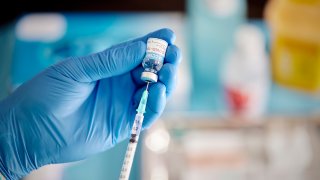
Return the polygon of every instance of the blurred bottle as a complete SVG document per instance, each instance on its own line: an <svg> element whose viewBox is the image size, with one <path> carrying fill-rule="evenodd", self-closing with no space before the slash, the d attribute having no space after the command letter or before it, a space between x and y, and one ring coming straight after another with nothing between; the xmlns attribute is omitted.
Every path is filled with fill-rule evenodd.
<svg viewBox="0 0 320 180"><path fill-rule="evenodd" d="M319 93L320 89L320 0L273 0L268 3L265 13L268 23L271 27L272 37L271 53L273 77L276 82L283 85L308 92L315 93Z"/></svg>
<svg viewBox="0 0 320 180"><path fill-rule="evenodd" d="M193 78L192 101L193 109L200 110L224 110L223 104L222 91L219 75L220 67L223 58L232 45L232 37L237 27L245 21L246 9L246 0L188 0L188 19L189 25L188 30L191 60L192 74Z"/></svg>
<svg viewBox="0 0 320 180"><path fill-rule="evenodd" d="M235 43L234 48L227 57L224 66L223 77L223 81L225 92L225 96L231 112L233 115L237 115L246 118L258 118L262 116L266 109L266 103L269 91L270 80L269 79L269 71L268 58L265 51L265 41L262 33L255 25L242 25L235 34Z"/></svg>

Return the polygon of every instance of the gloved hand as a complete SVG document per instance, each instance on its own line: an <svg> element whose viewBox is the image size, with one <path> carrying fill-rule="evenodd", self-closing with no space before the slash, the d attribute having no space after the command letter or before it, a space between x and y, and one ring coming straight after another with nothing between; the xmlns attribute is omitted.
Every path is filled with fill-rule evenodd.
<svg viewBox="0 0 320 180"><path fill-rule="evenodd" d="M175 36L170 29L162 29L140 38L117 45L98 53L83 57L73 57L65 60L48 68L26 83L21 86L11 95L0 102L0 171L8 179L17 179L44 165L49 164L69 162L83 159L93 154L106 150L125 138L129 137L134 118L139 101L146 84L139 79L143 69L141 65L146 49L146 42L149 37L161 38L168 42L168 46L163 67L158 73L159 81L151 85L143 128L148 128L163 112L167 98L174 88L177 66L180 60L180 50L173 44Z"/></svg>

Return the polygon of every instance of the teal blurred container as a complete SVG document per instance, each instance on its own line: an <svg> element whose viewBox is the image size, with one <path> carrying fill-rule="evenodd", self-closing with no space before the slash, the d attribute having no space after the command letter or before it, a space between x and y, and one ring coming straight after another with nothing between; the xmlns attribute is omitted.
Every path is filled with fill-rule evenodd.
<svg viewBox="0 0 320 180"><path fill-rule="evenodd" d="M0 26L0 100L1 100L5 97L11 92L10 79L12 58L14 42L14 34L13 32L14 26L13 24L10 24L6 25Z"/></svg>
<svg viewBox="0 0 320 180"><path fill-rule="evenodd" d="M192 97L192 110L198 110L213 111L218 113L225 110L222 88L220 81L220 71L221 63L225 55L232 46L233 38L233 34L240 24L244 23L246 19L246 1L242 0L188 0L188 16L189 20L188 25L188 33L190 37L189 42L191 51L190 52L193 82Z"/></svg>

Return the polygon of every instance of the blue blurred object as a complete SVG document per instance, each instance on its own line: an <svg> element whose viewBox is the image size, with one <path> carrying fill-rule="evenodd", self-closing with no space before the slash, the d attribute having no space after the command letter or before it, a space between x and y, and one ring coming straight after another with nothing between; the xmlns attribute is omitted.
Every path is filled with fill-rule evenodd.
<svg viewBox="0 0 320 180"><path fill-rule="evenodd" d="M13 23L8 25L0 27L0 100L7 96L10 92L11 84L10 80L12 59L14 40L14 35L13 31L14 27Z"/></svg>
<svg viewBox="0 0 320 180"><path fill-rule="evenodd" d="M270 115L293 116L310 116L315 115L319 116L320 108L320 98L297 91L275 84L273 84L269 100L268 113Z"/></svg>
<svg viewBox="0 0 320 180"><path fill-rule="evenodd" d="M217 0L213 1L203 0L188 0L188 5L189 21L188 28L190 37L189 42L190 49L193 78L192 105L193 110L211 111L218 113L225 111L225 104L223 96L223 92L220 80L220 71L221 63L224 57L233 44L233 35L238 26L245 22L246 6L246 2L243 0Z"/></svg>

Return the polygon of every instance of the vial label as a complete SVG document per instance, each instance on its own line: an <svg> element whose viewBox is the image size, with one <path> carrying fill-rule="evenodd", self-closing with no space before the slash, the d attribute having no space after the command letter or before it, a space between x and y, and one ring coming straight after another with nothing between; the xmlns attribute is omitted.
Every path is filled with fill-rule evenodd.
<svg viewBox="0 0 320 180"><path fill-rule="evenodd" d="M149 38L147 42L146 58L151 59L158 60L156 61L161 61L163 62L168 44L167 42L161 39L155 38Z"/></svg>

